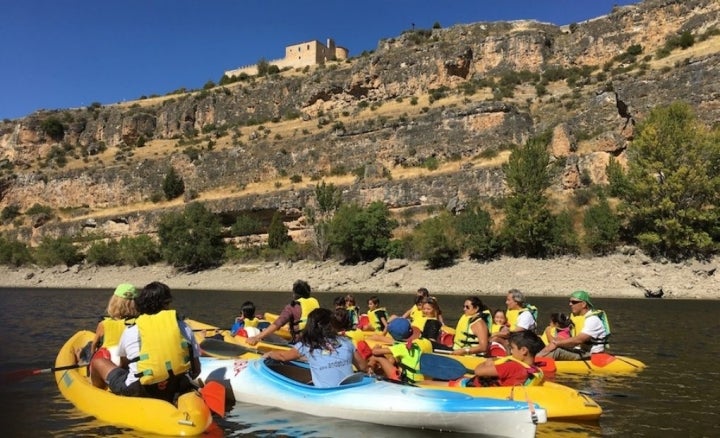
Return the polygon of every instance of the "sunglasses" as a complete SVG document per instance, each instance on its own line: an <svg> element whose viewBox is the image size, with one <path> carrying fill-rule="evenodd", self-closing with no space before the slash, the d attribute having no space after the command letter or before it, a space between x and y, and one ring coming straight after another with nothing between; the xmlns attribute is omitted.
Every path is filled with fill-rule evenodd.
<svg viewBox="0 0 720 438"><path fill-rule="evenodd" d="M579 304L577 303L582 303L583 301L574 300L570 300L569 303L572 305Z"/></svg>
<svg viewBox="0 0 720 438"><path fill-rule="evenodd" d="M466 309L470 309L473 307L469 305L463 305L463 308Z"/></svg>

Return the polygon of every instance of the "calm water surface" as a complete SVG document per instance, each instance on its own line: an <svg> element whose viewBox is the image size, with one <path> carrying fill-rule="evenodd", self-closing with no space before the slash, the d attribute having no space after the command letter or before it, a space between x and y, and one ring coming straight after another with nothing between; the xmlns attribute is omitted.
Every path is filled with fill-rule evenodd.
<svg viewBox="0 0 720 438"><path fill-rule="evenodd" d="M612 352L638 358L650 366L636 377L594 377L558 378L559 382L590 393L605 411L598 423L549 423L540 427L538 437L656 436L711 437L720 435L717 413L720 409L720 373L716 364L720 349L717 337L720 332L720 301L596 299L595 304L609 312L613 331ZM98 316L103 313L111 290L0 289L0 307L4 336L0 348L0 373L22 369L46 368L52 366L57 351L68 338L79 329L94 329ZM53 436L57 437L146 436L130 430L113 427L82 414L61 396L52 376L47 374L27 378L15 383L0 386L0 432L1 436L22 437ZM213 436L364 437L370 436L429 437L462 435L390 428L346 421L321 419L239 402L225 419L219 422L219 431ZM174 291L174 308L191 318L229 328L242 302L253 300L260 311L278 312L289 299L289 293L254 293L197 290L193 291ZM551 311L568 311L567 298L539 298L530 300L540 308L540 324L544 326ZM447 322L453 323L461 313L464 297L445 295L433 289L440 300ZM413 295L380 295L381 301L391 313L400 313L412 305ZM481 297L492 308L504 306L504 296ZM335 294L318 294L321 305L330 307ZM355 294L359 304L364 305L369 294Z"/></svg>

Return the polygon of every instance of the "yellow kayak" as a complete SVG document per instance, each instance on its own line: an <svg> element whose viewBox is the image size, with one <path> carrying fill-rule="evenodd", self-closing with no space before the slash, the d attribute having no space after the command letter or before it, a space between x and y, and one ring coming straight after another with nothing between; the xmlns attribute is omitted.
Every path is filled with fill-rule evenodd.
<svg viewBox="0 0 720 438"><path fill-rule="evenodd" d="M552 382L545 382L539 386L497 387L464 387L450 386L444 382L434 381L430 383L419 383L418 386L461 392L476 397L484 397L504 399L536 403L547 411L548 419L556 421L597 421L602 413L602 408L590 397L570 387Z"/></svg>
<svg viewBox="0 0 720 438"><path fill-rule="evenodd" d="M642 361L624 356L617 356L606 353L592 354L591 359L575 361L565 361L555 360L556 374L613 375L633 375L643 370L646 366ZM461 362L466 368L473 369L478 365L487 359L472 355L461 356L453 355L452 358Z"/></svg>
<svg viewBox="0 0 720 438"><path fill-rule="evenodd" d="M222 329L215 326L191 319L186 319L185 323L192 328L197 342L201 344L204 339L209 338L215 338L244 347L251 351L258 352L265 352L273 350L289 349L288 343L273 343L261 341L252 346L247 343L247 338L242 336L236 335L234 337L228 329ZM203 349L203 354L210 356L218 356L213 354L207 354Z"/></svg>
<svg viewBox="0 0 720 438"><path fill-rule="evenodd" d="M59 389L65 398L81 411L102 421L121 427L126 427L159 435L174 436L190 436L199 435L206 431L212 423L212 415L202 397L195 391L181 395L176 406L163 400L148 398L120 396L93 386L87 376L87 366L78 368L56 370L54 374ZM55 363L55 368L66 368L77 364L75 353L93 339L95 333L88 331L79 331L67 341L58 353Z"/></svg>

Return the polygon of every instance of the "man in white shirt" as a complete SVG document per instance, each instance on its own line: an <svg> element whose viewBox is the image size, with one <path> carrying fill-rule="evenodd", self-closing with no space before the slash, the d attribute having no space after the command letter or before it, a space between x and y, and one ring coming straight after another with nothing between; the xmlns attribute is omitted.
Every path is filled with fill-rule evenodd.
<svg viewBox="0 0 720 438"><path fill-rule="evenodd" d="M569 305L573 316L584 316L584 322L582 327L576 327L576 332L575 336L565 339L555 339L540 352L537 356L551 357L557 360L583 360L588 358L591 353L600 353L604 352L604 345L603 341L607 338L607 332L604 324L600 317L592 311L593 305L587 292L583 291L576 291L570 297Z"/></svg>

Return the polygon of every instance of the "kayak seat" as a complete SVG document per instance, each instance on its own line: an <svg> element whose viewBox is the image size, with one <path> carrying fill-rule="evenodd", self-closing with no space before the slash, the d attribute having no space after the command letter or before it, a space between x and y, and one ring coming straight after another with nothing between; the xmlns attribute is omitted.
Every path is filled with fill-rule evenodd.
<svg viewBox="0 0 720 438"><path fill-rule="evenodd" d="M312 380L311 373L309 368L301 367L292 364L292 363L273 360L266 360L265 362L269 369L285 377L303 384L311 384Z"/></svg>
<svg viewBox="0 0 720 438"><path fill-rule="evenodd" d="M364 378L366 374L362 372L357 372L347 376L341 381L339 385L347 385L361 382Z"/></svg>

